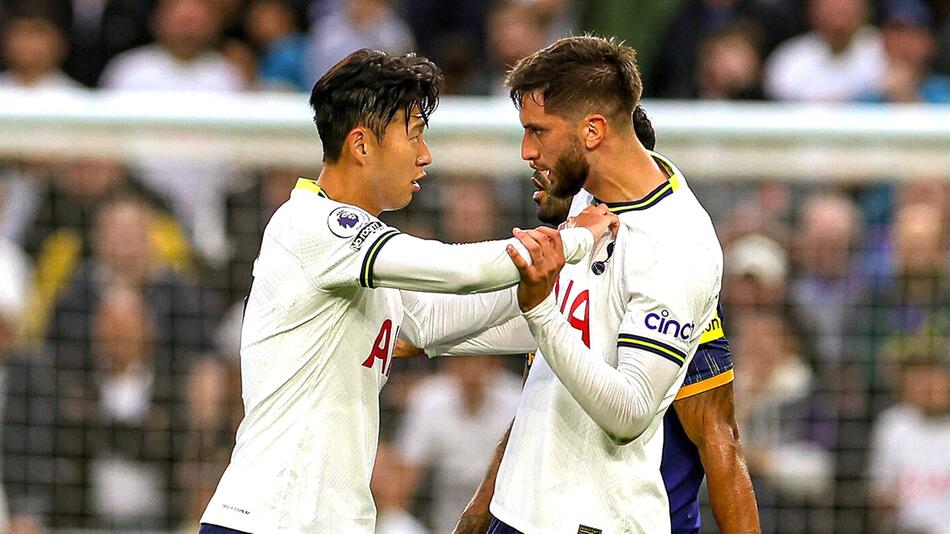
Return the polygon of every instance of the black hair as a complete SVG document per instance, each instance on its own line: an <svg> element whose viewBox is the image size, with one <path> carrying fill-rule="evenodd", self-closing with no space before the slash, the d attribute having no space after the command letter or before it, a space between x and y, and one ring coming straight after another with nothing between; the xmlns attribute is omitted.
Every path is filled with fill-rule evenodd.
<svg viewBox="0 0 950 534"><path fill-rule="evenodd" d="M424 122L428 125L428 118L438 105L443 79L440 69L426 58L410 54L395 56L378 50L362 49L351 54L335 65L316 82L311 93L310 101L314 122L323 145L324 161L332 163L340 158L347 134L355 127L363 126L371 130L381 142L386 128L400 110L405 111L407 129L412 109L418 108Z"/></svg>
<svg viewBox="0 0 950 534"><path fill-rule="evenodd" d="M644 147L649 150L653 150L656 143L656 135L651 122L642 106L637 105L632 114L632 120L635 133L637 138Z"/></svg>

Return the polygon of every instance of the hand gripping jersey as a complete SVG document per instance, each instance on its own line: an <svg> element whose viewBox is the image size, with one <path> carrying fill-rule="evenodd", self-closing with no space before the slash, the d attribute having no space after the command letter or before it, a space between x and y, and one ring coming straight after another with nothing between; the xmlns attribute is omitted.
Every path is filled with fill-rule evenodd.
<svg viewBox="0 0 950 534"><path fill-rule="evenodd" d="M655 160L667 171L670 179L641 200L608 205L622 223L615 240L601 239L590 255L575 265L564 266L552 297L522 316L469 339L439 347L429 354L485 353L499 348L529 350L533 345L525 334L526 325L540 349L534 359L497 479L490 512L503 522L527 534L554 533L670 533L670 510L660 468L663 444L662 417L678 392L703 333L715 315L721 283L722 253L710 219L687 186L681 174L665 159L654 153ZM575 198L572 214L591 202L583 194Z"/></svg>
<svg viewBox="0 0 950 534"><path fill-rule="evenodd" d="M378 393L387 380L393 346L399 333L422 348L452 336L468 335L519 314L514 290L462 297L414 293L406 289L466 293L511 287L520 275L505 251L506 241L451 245L405 236L359 208L330 200L315 182L301 178L288 201L275 214L266 228L245 311L241 343L242 390L245 416L239 428L231 460L201 522L260 534L280 531L368 533L374 531L376 511L369 487L377 445L379 420ZM575 262L588 253L594 237L584 228L577 232L563 232L565 255Z"/></svg>

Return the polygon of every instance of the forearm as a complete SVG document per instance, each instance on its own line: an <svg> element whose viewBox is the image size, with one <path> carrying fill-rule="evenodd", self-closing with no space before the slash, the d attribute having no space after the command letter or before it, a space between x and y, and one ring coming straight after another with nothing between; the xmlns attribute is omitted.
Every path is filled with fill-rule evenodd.
<svg viewBox="0 0 950 534"><path fill-rule="evenodd" d="M462 513L456 526L452 534L482 534L487 531L492 518L489 508L493 495L497 475L507 444L511 430L511 424L497 447L494 455L486 473L475 494Z"/></svg>
<svg viewBox="0 0 950 534"><path fill-rule="evenodd" d="M489 293L464 296L402 291L401 295L406 313L403 322L403 335L413 344L424 349L459 342L487 329L497 326L520 315L515 287L510 289Z"/></svg>
<svg viewBox="0 0 950 534"><path fill-rule="evenodd" d="M538 343L544 359L561 382L587 414L616 442L627 443L637 438L652 422L660 404L678 374L678 367L664 359L626 347L618 347L618 366L614 368L584 345L577 333L556 310L553 297L549 296L544 302L524 314L530 329Z"/></svg>
<svg viewBox="0 0 950 534"><path fill-rule="evenodd" d="M463 294L493 291L517 285L520 275L506 251L508 245L513 245L524 258L530 258L526 250L517 239L451 245L431 240L425 240L402 234L392 237L367 253L362 277L370 287L384 287L427 292ZM565 258L568 262L575 263L584 257L593 245L593 234L584 227L561 230Z"/></svg>
<svg viewBox="0 0 950 534"><path fill-rule="evenodd" d="M735 440L723 440L709 445L700 450L701 459L707 474L707 485L713 514L720 531L724 534L752 534L760 532L759 521L755 496L743 453L737 439Z"/></svg>
<svg viewBox="0 0 950 534"><path fill-rule="evenodd" d="M760 532L759 520L756 499L739 439L739 433L735 417L732 383L729 383L674 402L673 407L688 437L697 447L707 478L707 486L714 517L721 532L727 534Z"/></svg>
<svg viewBox="0 0 950 534"><path fill-rule="evenodd" d="M451 340L442 344L430 346L425 348L426 353L431 357L440 356L494 355L524 354L536 351L538 346L524 318L519 315L499 325L480 332L473 336Z"/></svg>

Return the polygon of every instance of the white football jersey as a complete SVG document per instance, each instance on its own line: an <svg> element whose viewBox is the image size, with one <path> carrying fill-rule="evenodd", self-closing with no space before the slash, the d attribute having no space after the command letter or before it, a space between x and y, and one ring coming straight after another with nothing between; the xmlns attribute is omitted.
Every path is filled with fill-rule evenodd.
<svg viewBox="0 0 950 534"><path fill-rule="evenodd" d="M601 358L614 368L618 368L618 348L633 349L636 358L662 358L680 367L673 384L669 386L645 432L624 445L612 438L591 418L553 372L541 351L534 359L500 469L490 510L494 516L526 534L553 533L661 533L670 531L669 505L660 472L663 416L678 391L704 329L715 314L721 282L722 252L709 217L674 166L657 154L655 158L671 178L641 200L607 205L620 217L621 225L616 240L602 239L587 258L562 270L555 291L557 310L564 315L594 357ZM590 202L579 196L572 215Z"/></svg>
<svg viewBox="0 0 950 534"><path fill-rule="evenodd" d="M421 348L452 334L474 332L519 314L514 290L462 297L413 293L396 288L462 293L511 287L518 281L518 272L505 252L506 240L453 246L403 235L359 208L331 200L313 180L300 179L289 200L274 214L265 231L246 306L241 341L242 392L245 411L230 462L200 522L258 534L278 531L364 533L374 529L377 514L369 486L376 453L380 412L378 396L388 377L394 343L400 333ZM565 253L576 261L588 253L593 240L589 231L565 235Z"/></svg>

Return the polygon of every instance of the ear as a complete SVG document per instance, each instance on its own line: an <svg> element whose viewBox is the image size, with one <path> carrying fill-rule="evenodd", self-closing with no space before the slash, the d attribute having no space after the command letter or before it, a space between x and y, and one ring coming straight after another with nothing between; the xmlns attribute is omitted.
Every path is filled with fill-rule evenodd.
<svg viewBox="0 0 950 534"><path fill-rule="evenodd" d="M608 130L608 122L605 116L600 114L592 114L584 117L579 126L580 127L579 136L585 147L589 150L595 149L603 142Z"/></svg>
<svg viewBox="0 0 950 534"><path fill-rule="evenodd" d="M369 132L362 127L357 127L348 132L344 145L344 149L357 164L364 165L367 158L367 154L370 149L369 144Z"/></svg>

